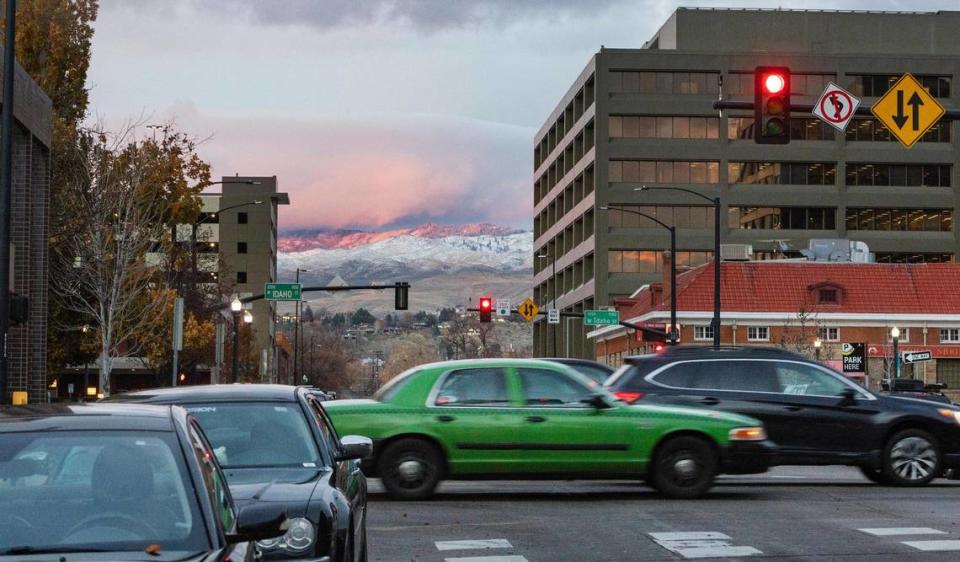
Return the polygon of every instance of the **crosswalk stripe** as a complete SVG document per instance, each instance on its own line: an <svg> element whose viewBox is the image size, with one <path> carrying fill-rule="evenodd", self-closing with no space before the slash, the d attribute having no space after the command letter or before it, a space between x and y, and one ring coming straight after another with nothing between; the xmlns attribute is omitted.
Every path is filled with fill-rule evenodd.
<svg viewBox="0 0 960 562"><path fill-rule="evenodd" d="M960 551L960 540L927 540L925 541L903 541L902 544L909 546L922 551Z"/></svg>
<svg viewBox="0 0 960 562"><path fill-rule="evenodd" d="M445 562L529 562L524 556L518 555L502 555L498 556L489 556L467 557L445 558Z"/></svg>
<svg viewBox="0 0 960 562"><path fill-rule="evenodd" d="M861 532L875 536L917 535L948 534L946 532L931 528L925 527L893 527L889 528L867 528L857 529Z"/></svg>
<svg viewBox="0 0 960 562"><path fill-rule="evenodd" d="M502 548L512 548L512 545L505 539L489 539L487 540L465 540L443 541L436 541L435 544L438 550L442 551L457 550L485 549Z"/></svg>
<svg viewBox="0 0 960 562"><path fill-rule="evenodd" d="M731 544L731 539L727 534L716 532L660 532L648 534L660 546L687 559L727 557L739 557L763 554L760 550L750 546L736 546Z"/></svg>
<svg viewBox="0 0 960 562"><path fill-rule="evenodd" d="M651 533L648 535L656 541L681 541L696 540L719 539L730 540L729 536L725 534L717 532L659 532L657 533Z"/></svg>

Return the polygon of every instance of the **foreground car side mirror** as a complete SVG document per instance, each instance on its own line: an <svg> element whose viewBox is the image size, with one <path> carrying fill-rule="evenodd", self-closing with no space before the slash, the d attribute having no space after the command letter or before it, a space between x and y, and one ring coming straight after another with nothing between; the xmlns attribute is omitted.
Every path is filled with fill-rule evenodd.
<svg viewBox="0 0 960 562"><path fill-rule="evenodd" d="M606 399L603 395L599 394L595 394L590 397L582 400L582 402L587 404L599 410L602 409L608 409L612 407L610 403Z"/></svg>
<svg viewBox="0 0 960 562"><path fill-rule="evenodd" d="M341 452L336 458L337 461L343 461L359 459L365 459L371 457L373 452L373 445L372 440L366 437L354 435L349 435L341 438Z"/></svg>
<svg viewBox="0 0 960 562"><path fill-rule="evenodd" d="M851 406L856 404L856 392L851 388L845 388L841 394L841 399L839 403L840 406Z"/></svg>
<svg viewBox="0 0 960 562"><path fill-rule="evenodd" d="M288 526L288 520L285 506L269 503L253 503L240 509L237 519L235 534L227 534L227 542L235 543L265 540L281 536L286 533Z"/></svg>

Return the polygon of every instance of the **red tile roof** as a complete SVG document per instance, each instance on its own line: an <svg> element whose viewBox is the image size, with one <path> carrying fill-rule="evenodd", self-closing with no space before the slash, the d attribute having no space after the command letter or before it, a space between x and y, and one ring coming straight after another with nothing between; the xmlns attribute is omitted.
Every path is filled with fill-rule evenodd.
<svg viewBox="0 0 960 562"><path fill-rule="evenodd" d="M960 264L881 264L775 261L723 262L721 268L721 302L723 311L738 312L782 312L795 313L800 309L821 312L858 313L960 314ZM713 262L678 274L678 311L711 311L713 307ZM632 318L654 310L669 310L669 300L664 300L655 305L662 297L659 284L655 284L634 297L617 300L622 318ZM840 304L817 304L817 289L824 286L839 288Z"/></svg>

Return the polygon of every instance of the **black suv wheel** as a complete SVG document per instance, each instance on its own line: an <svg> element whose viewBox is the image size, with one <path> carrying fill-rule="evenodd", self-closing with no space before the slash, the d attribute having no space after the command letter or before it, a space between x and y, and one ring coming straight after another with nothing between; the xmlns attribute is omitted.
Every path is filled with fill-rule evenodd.
<svg viewBox="0 0 960 562"><path fill-rule="evenodd" d="M882 470L885 478L890 484L900 486L919 486L927 484L942 472L941 463L941 455L938 443L929 433L919 429L906 429L895 434L888 441L884 450Z"/></svg>

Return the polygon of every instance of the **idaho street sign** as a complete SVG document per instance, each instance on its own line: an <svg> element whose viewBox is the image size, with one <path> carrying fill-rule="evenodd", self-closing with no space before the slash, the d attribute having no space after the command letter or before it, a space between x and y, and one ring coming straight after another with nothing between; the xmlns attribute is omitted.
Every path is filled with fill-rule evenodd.
<svg viewBox="0 0 960 562"><path fill-rule="evenodd" d="M539 308L533 300L528 297L518 305L517 310L520 315L527 321L530 322L534 320L539 312Z"/></svg>
<svg viewBox="0 0 960 562"><path fill-rule="evenodd" d="M915 77L908 73L900 77L894 85L871 107L871 111L905 147L910 148L945 114L945 109L935 98L926 91Z"/></svg>
<svg viewBox="0 0 960 562"><path fill-rule="evenodd" d="M843 132L854 115L861 100L834 83L830 82L814 105L812 113L828 124Z"/></svg>
<svg viewBox="0 0 960 562"><path fill-rule="evenodd" d="M617 325L619 324L619 312L616 310L584 310L584 325L600 326Z"/></svg>
<svg viewBox="0 0 960 562"><path fill-rule="evenodd" d="M298 283L266 283L264 290L264 299L268 301L300 301L302 285Z"/></svg>

